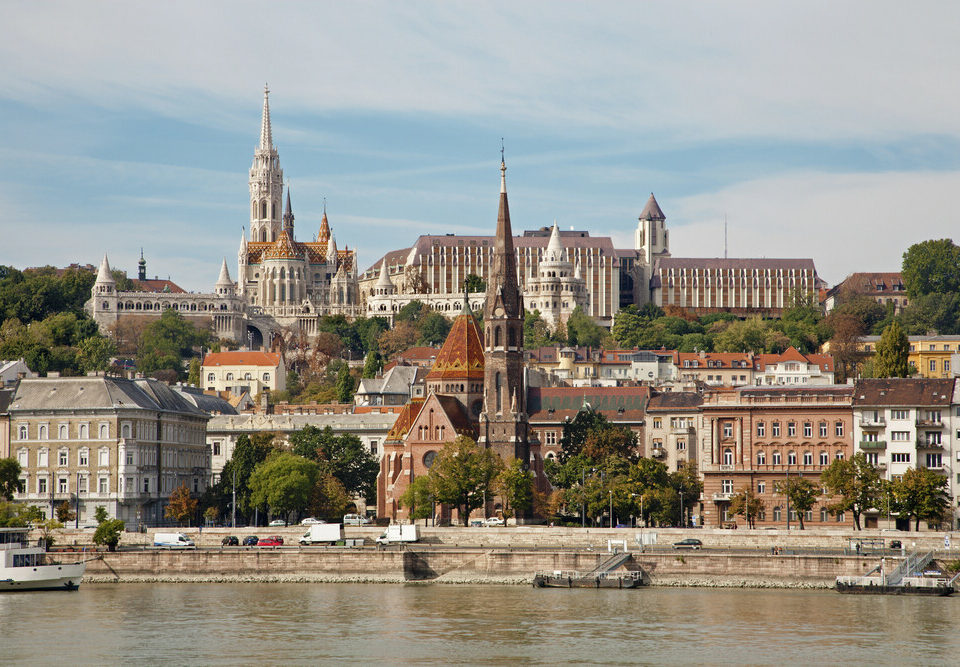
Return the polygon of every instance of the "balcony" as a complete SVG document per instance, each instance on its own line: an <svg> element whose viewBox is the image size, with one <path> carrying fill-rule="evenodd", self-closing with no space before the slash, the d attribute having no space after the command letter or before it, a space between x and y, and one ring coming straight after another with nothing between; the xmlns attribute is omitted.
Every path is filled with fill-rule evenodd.
<svg viewBox="0 0 960 667"><path fill-rule="evenodd" d="M651 451L652 457L656 458L660 458L664 457L666 453L664 448L660 447L654 446Z"/></svg>
<svg viewBox="0 0 960 667"><path fill-rule="evenodd" d="M718 469L722 472L731 472L735 470L735 464L720 464Z"/></svg>
<svg viewBox="0 0 960 667"><path fill-rule="evenodd" d="M731 500L733 493L731 492L721 492L717 493L713 493L712 498L714 502L727 502Z"/></svg>
<svg viewBox="0 0 960 667"><path fill-rule="evenodd" d="M861 427L866 428L877 428L885 426L885 418L881 416L879 417L866 416L862 416L859 423Z"/></svg>
<svg viewBox="0 0 960 667"><path fill-rule="evenodd" d="M938 420L926 419L918 418L916 422L917 427L934 428L942 429L945 425L942 421Z"/></svg>
<svg viewBox="0 0 960 667"><path fill-rule="evenodd" d="M881 450L886 449L887 443L885 440L878 440L874 441L859 441L859 449L864 450Z"/></svg>
<svg viewBox="0 0 960 667"><path fill-rule="evenodd" d="M916 443L917 449L931 449L942 450L944 447L942 441L938 442L930 440L930 441L923 438L918 438Z"/></svg>

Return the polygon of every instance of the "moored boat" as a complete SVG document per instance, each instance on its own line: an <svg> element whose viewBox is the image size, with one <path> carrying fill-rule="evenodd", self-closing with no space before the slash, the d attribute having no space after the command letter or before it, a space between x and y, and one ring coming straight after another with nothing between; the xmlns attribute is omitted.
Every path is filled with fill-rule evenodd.
<svg viewBox="0 0 960 667"><path fill-rule="evenodd" d="M76 590L79 586L86 568L86 561L70 562L59 562L52 559L44 546L30 546L28 538L29 528L0 528L0 592L10 591L57 590Z"/></svg>

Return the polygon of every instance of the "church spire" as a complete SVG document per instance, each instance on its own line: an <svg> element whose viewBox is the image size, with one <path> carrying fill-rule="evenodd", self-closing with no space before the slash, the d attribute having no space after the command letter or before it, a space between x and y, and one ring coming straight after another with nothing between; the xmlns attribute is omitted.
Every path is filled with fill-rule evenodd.
<svg viewBox="0 0 960 667"><path fill-rule="evenodd" d="M494 288L492 293L488 288L486 310L485 317L491 317L496 307L502 307L506 317L523 318L523 308L517 282L518 278L505 179L506 166L502 155L500 170L501 174L501 185L496 235L493 260L489 285Z"/></svg>
<svg viewBox="0 0 960 667"><path fill-rule="evenodd" d="M273 147L269 103L269 89L267 84L264 85L264 95L260 141L259 149L270 151Z"/></svg>
<svg viewBox="0 0 960 667"><path fill-rule="evenodd" d="M283 230L286 231L292 240L294 235L294 216L292 212L292 208L290 194L290 189L288 184L286 194L286 198L285 211L283 215Z"/></svg>

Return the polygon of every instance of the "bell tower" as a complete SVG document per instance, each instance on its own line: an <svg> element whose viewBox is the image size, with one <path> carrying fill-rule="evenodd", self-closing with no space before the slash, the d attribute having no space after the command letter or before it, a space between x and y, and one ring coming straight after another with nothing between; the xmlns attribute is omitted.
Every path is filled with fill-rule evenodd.
<svg viewBox="0 0 960 667"><path fill-rule="evenodd" d="M494 252L487 287L484 310L484 389L483 410L480 416L480 445L496 451L506 463L517 457L529 467L529 425L526 410L526 392L523 383L523 336L524 306L518 283L518 276L505 181L506 165L501 158L501 183L498 218Z"/></svg>
<svg viewBox="0 0 960 667"><path fill-rule="evenodd" d="M265 85L260 140L255 151L249 179L251 213L250 222L250 242L274 242L280 233L283 183L283 172L279 165L278 152L273 144L269 105L269 89Z"/></svg>

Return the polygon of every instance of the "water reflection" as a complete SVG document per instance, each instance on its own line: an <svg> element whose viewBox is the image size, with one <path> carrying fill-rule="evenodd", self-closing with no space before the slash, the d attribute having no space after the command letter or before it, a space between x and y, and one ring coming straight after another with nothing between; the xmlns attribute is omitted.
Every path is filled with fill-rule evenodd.
<svg viewBox="0 0 960 667"><path fill-rule="evenodd" d="M827 591L805 591L655 588L632 591L534 589L529 587L327 584L130 584L122 585L84 585L77 593L16 593L0 596L4 662L47 664L62 661L67 646L71 663L94 664L125 662L199 664L368 662L434 664L532 664L847 663L950 663L955 659L960 643L952 632L951 620L960 608L957 598L846 596Z"/></svg>

